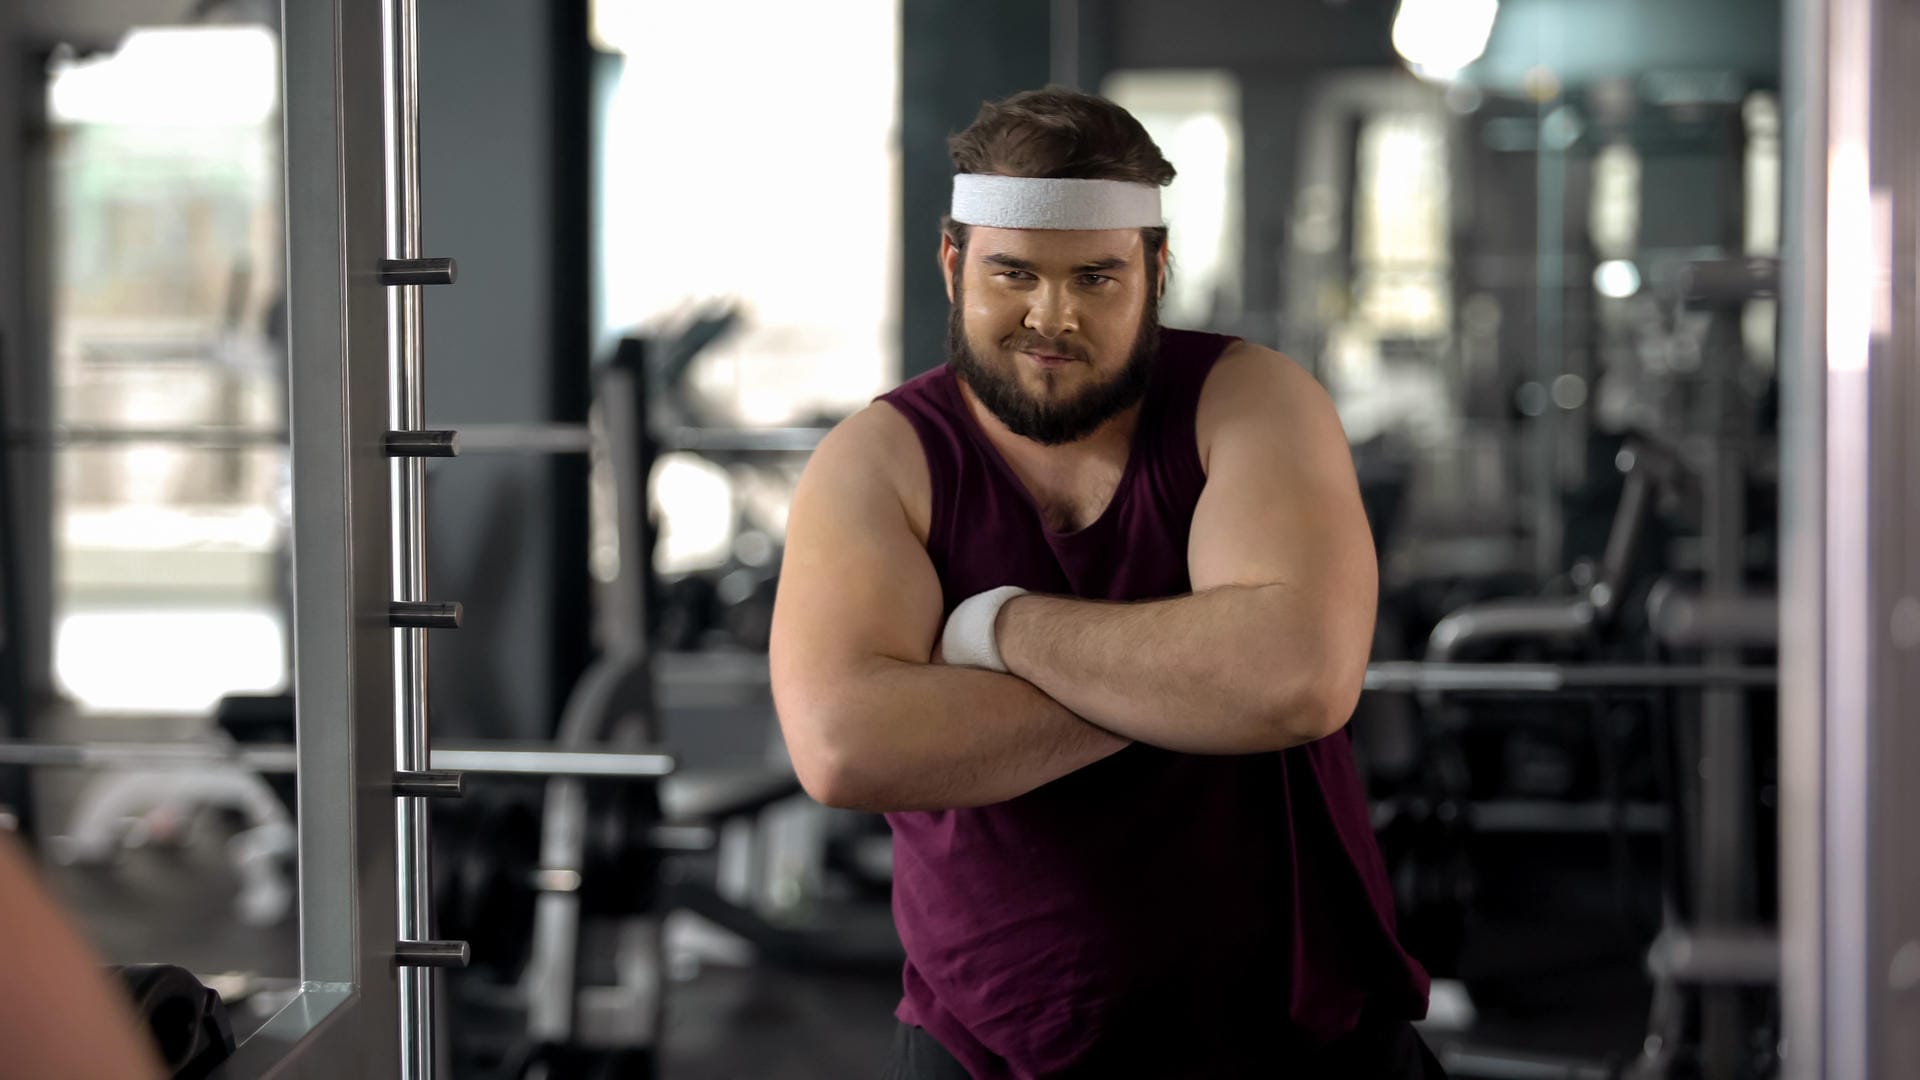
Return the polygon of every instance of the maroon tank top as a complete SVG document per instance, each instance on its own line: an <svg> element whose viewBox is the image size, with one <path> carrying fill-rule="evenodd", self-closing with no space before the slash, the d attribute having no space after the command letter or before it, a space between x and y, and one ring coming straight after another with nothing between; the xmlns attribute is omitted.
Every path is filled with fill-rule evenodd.
<svg viewBox="0 0 1920 1080"><path fill-rule="evenodd" d="M907 955L899 1020L928 1030L978 1078L1082 1076L1231 1077L1280 1074L1291 1055L1347 1032L1363 1010L1414 1019L1425 1015L1428 977L1397 941L1389 886L1345 731L1277 754L1196 757L1139 744L1015 799L981 808L888 814L894 837L894 915ZM943 587L946 612L977 592L1004 585L1105 601L1147 600L1190 593L1187 553L1190 524L1205 479L1196 444L1195 413L1204 379L1232 338L1168 329L1120 485L1099 519L1070 535L1050 531L1029 494L968 411L951 367L935 369L883 396L918 432L932 479L932 515L927 547Z"/></svg>

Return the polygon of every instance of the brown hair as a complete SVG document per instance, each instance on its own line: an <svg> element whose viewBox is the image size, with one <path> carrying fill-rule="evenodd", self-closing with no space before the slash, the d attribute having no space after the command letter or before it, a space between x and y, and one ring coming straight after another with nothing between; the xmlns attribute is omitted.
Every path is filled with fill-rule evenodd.
<svg viewBox="0 0 1920 1080"><path fill-rule="evenodd" d="M955 172L1055 179L1105 179L1166 186L1177 174L1138 120L1118 105L1101 97L1058 86L1050 86L985 103L971 125L947 140ZM1141 229L1150 269L1167 240L1166 227ZM942 218L943 232L964 253L970 228L949 218Z"/></svg>

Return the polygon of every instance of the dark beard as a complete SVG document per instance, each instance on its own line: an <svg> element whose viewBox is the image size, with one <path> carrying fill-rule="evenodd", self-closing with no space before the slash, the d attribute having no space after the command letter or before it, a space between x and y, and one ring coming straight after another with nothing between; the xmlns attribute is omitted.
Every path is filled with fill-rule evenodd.
<svg viewBox="0 0 1920 1080"><path fill-rule="evenodd" d="M1101 425L1142 400L1150 384L1159 350L1160 330L1157 318L1157 299L1150 290L1136 339L1121 372L1063 402L1036 401L1021 385L1017 372L1000 370L985 363L970 347L963 322L964 301L957 281L948 327L948 361L986 409L1014 434L1050 447L1078 442L1095 432ZM1019 343L1011 339L1003 344L1009 352L1018 351Z"/></svg>

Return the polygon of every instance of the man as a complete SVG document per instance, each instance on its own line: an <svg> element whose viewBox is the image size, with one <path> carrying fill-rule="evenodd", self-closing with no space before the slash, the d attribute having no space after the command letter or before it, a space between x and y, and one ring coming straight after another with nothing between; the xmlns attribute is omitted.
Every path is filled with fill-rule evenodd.
<svg viewBox="0 0 1920 1080"><path fill-rule="evenodd" d="M1052 87L990 104L949 144L958 175L939 253L952 305L946 366L909 382L842 424L820 445L795 495L771 645L775 701L800 780L821 803L887 813L895 838L894 914L907 953L892 1076L1423 1077L1441 1072L1407 1021L1424 1014L1427 977L1396 943L1388 887L1343 728L1362 686L1376 604L1376 560L1344 436L1328 397L1305 371L1277 353L1233 339L1158 327L1168 257L1158 195L1175 173L1133 116L1099 98Z"/></svg>

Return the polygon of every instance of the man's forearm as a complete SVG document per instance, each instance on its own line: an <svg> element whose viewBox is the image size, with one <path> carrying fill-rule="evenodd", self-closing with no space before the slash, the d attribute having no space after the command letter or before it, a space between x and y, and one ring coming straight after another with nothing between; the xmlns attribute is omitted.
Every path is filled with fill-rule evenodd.
<svg viewBox="0 0 1920 1080"><path fill-rule="evenodd" d="M976 669L878 659L833 701L803 706L821 710L811 728L821 734L805 765L795 756L811 792L832 805L878 812L949 809L990 804L1016 797L1113 754L1131 742L1082 719L1022 679Z"/></svg>
<svg viewBox="0 0 1920 1080"><path fill-rule="evenodd" d="M1048 596L1018 596L1001 610L997 631L998 647L1008 668L1074 713L1121 736L1175 751L1206 754L1252 753L1284 748L1324 736L1328 728L1319 681L1320 645L1281 609L1280 586L1231 586L1167 600L1122 605Z"/></svg>

